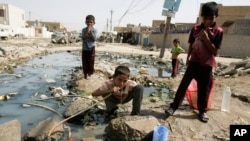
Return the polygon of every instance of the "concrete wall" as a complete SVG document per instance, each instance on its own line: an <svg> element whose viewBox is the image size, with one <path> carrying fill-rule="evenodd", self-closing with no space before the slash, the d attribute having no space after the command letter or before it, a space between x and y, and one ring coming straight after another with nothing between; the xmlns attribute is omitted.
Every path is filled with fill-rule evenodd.
<svg viewBox="0 0 250 141"><path fill-rule="evenodd" d="M250 36L238 35L224 35L224 38L222 46L220 50L219 51L219 55L222 56L230 56L234 58L244 58L248 56L250 56L250 45L249 47L250 41Z"/></svg>
<svg viewBox="0 0 250 141"><path fill-rule="evenodd" d="M14 26L15 26L25 27L25 21L26 23L25 18L25 14L24 10L21 9L11 5L8 5L9 9L9 25Z"/></svg>
<svg viewBox="0 0 250 141"><path fill-rule="evenodd" d="M59 22L47 22L35 20L36 21L26 21L26 22L29 28L30 27L41 27L45 26L46 27L48 31L53 32L54 32L58 31L63 32L68 30L63 26L63 24Z"/></svg>
<svg viewBox="0 0 250 141"><path fill-rule="evenodd" d="M182 46L186 51L188 48L188 38L189 34L168 34L167 39L166 48L172 48L173 46L173 41L175 38L179 38L181 43L180 42L180 46ZM153 43L159 48L161 48L163 44L163 38L164 34L162 33L160 34L150 34L149 37L149 43Z"/></svg>
<svg viewBox="0 0 250 141"><path fill-rule="evenodd" d="M243 19L247 17L247 16L250 12L250 6L224 6L220 4L219 7L219 15L217 19L216 17L216 23L221 26L222 26L222 24L226 21L235 21L239 19ZM202 17L199 15L201 15L199 11L198 23L201 23L202 21ZM200 8L202 5L201 3ZM200 9L201 11L201 8Z"/></svg>
<svg viewBox="0 0 250 141"><path fill-rule="evenodd" d="M250 36L250 19L240 19L236 21L235 21L233 25L228 28L228 30L227 34L234 35L243 35Z"/></svg>
<svg viewBox="0 0 250 141"><path fill-rule="evenodd" d="M221 56L226 56L236 58L244 58L248 56L250 56L250 36L238 35L224 35L224 37L221 49L219 51L218 55ZM187 43L189 34L168 34L166 46L166 48L170 48L173 46L172 42L174 38L179 38L181 42L180 44L187 52L189 44ZM150 34L149 41L149 43L154 43L160 49L163 43L163 34Z"/></svg>
<svg viewBox="0 0 250 141"><path fill-rule="evenodd" d="M3 9L4 11L4 15L5 13L4 17L0 18L0 24L8 25L13 26L21 27L25 27L25 14L24 10L21 9L11 5L7 4L0 4L0 9Z"/></svg>

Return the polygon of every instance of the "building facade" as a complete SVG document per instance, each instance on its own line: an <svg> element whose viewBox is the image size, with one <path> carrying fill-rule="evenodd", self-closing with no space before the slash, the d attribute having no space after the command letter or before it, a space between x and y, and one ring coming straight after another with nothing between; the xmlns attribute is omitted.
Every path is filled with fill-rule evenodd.
<svg viewBox="0 0 250 141"><path fill-rule="evenodd" d="M218 54L220 56L225 56L229 57L242 58L249 57L250 55L250 46L249 48L250 40L250 6L224 6L220 4L219 7L219 15L216 20L216 23L221 26L224 30L224 36L222 46ZM189 33L171 33L172 28L183 29L186 25L189 29L191 24L189 26L184 24L183 23L181 27L180 24L176 23L175 26L170 26L169 34L168 32L166 47L164 48L171 48L172 46L172 42L174 38L179 38L181 41L181 46L186 50L188 50L189 45L188 43L188 39ZM148 38L149 42L154 44L159 48L161 48L163 44L163 39L164 33L154 34L156 33L152 32L151 33ZM200 16L198 17L197 18L197 23L202 23L202 17ZM196 23L193 23L193 25L196 24ZM156 23L160 23L159 21ZM152 25L153 27L156 25Z"/></svg>
<svg viewBox="0 0 250 141"><path fill-rule="evenodd" d="M27 37L46 37L44 38L50 37L52 33L56 31L61 32L66 32L67 30L61 23L57 22L52 22L32 21L26 21L25 18L25 11L19 8L9 4L5 3L0 3L0 30L4 30L8 31L10 36L14 36L21 35Z"/></svg>
<svg viewBox="0 0 250 141"><path fill-rule="evenodd" d="M17 27L25 27L25 22L26 24L25 18L25 14L24 10L21 9L16 7L9 4L8 4L2 3L4 4L0 4L0 24L5 25L7 25Z"/></svg>
<svg viewBox="0 0 250 141"><path fill-rule="evenodd" d="M63 24L59 22L49 22L41 21L35 20L37 21L27 21L26 24L27 22L27 27L46 27L48 31L53 32L67 32L67 28L65 28Z"/></svg>
<svg viewBox="0 0 250 141"><path fill-rule="evenodd" d="M224 6L221 4L219 4L219 12L217 20L216 18L216 23L221 26L226 22L229 21L235 21L241 19L247 19L249 17L250 13L250 6ZM201 23L202 21L201 12L199 12L198 23ZM202 5L203 4L199 5L202 6Z"/></svg>

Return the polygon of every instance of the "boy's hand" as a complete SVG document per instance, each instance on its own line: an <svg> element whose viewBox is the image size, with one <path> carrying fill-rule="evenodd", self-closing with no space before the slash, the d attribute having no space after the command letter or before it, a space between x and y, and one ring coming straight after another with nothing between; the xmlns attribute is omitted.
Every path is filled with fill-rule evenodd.
<svg viewBox="0 0 250 141"><path fill-rule="evenodd" d="M114 93L117 93L120 89L120 87L113 87L112 89Z"/></svg>
<svg viewBox="0 0 250 141"><path fill-rule="evenodd" d="M92 31L93 27L92 26L88 26L88 31L86 31L90 34Z"/></svg>
<svg viewBox="0 0 250 141"><path fill-rule="evenodd" d="M199 37L203 40L209 39L208 34L206 30L202 30L198 33L198 37Z"/></svg>

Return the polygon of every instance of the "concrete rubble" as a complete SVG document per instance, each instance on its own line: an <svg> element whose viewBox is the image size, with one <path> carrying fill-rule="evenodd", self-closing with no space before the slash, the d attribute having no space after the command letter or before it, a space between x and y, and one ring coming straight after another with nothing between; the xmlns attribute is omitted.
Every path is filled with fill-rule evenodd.
<svg viewBox="0 0 250 141"><path fill-rule="evenodd" d="M93 103L94 101L90 99L92 98L81 97L82 98L78 98L69 105L65 111L64 115L65 117L69 117L79 112L89 108Z"/></svg>
<svg viewBox="0 0 250 141"><path fill-rule="evenodd" d="M160 125L159 121L154 117L152 116L126 116L122 117L119 117L115 119L111 120L105 129L106 136L112 141L118 140L121 141L138 141L142 140L145 136L151 132L154 127Z"/></svg>
<svg viewBox="0 0 250 141"><path fill-rule="evenodd" d="M27 132L23 138L24 140L28 140L43 141L47 139L48 138L48 134L51 129L56 125L57 125L59 121L56 119L51 117L49 118L44 120L35 125L31 130ZM56 128L52 134L51 138L58 140L59 139L63 136L64 132L63 125L61 124Z"/></svg>
<svg viewBox="0 0 250 141"><path fill-rule="evenodd" d="M0 140L3 141L21 141L21 126L19 121L17 120L12 120L0 125Z"/></svg>
<svg viewBox="0 0 250 141"><path fill-rule="evenodd" d="M217 69L218 73L217 71L216 75L221 76L226 76L224 77L232 76L237 77L235 76L240 76L248 74L250 74L250 59L248 58L246 59L241 60L243 61L233 62L231 63L227 66L223 66L222 64L218 65Z"/></svg>

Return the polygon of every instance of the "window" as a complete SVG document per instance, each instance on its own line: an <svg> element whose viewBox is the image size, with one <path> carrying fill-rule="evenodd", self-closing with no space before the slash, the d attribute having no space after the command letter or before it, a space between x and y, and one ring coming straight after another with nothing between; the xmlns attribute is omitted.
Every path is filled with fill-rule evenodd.
<svg viewBox="0 0 250 141"><path fill-rule="evenodd" d="M4 10L2 9L0 9L0 17L4 17Z"/></svg>

